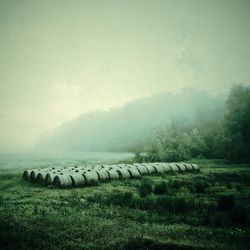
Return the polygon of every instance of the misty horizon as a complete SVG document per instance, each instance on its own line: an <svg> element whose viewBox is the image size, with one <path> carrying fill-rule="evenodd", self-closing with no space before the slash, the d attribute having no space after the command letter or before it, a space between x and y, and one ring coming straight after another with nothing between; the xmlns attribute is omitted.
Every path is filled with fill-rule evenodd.
<svg viewBox="0 0 250 250"><path fill-rule="evenodd" d="M0 28L1 32L0 45L0 152L24 152L30 150L41 135L83 114L99 110L110 110L114 107L120 107L132 101L151 96L157 93L180 93L184 89L197 89L208 93L213 96L228 93L232 83L250 84L250 74L248 68L250 64L250 28L249 1L241 0L199 1L195 0L185 1L152 1L148 0L142 1L77 1L1 1L0 3Z"/></svg>

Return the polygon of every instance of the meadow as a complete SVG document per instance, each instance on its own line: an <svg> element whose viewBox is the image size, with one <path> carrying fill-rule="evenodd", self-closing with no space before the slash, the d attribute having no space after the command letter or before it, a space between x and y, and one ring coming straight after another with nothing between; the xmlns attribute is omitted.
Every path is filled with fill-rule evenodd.
<svg viewBox="0 0 250 250"><path fill-rule="evenodd" d="M221 160L192 160L191 163L198 163L201 168L200 172L173 173L165 175L157 175L145 176L135 179L114 181L81 188L62 189L50 188L33 184L22 179L23 168L0 168L0 249L250 249L249 215L250 207L250 164L229 164Z"/></svg>

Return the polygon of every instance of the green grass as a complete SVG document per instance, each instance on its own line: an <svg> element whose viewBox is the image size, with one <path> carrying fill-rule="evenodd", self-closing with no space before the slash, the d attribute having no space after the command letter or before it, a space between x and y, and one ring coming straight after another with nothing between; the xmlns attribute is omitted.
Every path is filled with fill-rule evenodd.
<svg viewBox="0 0 250 250"><path fill-rule="evenodd" d="M250 209L250 165L228 164L222 161L205 161L199 160L198 162L201 167L201 172L147 176L140 179L135 179L102 183L96 186L72 189L51 189L26 182L21 179L22 171L17 169L0 169L0 248L7 249L250 249L249 213Z"/></svg>

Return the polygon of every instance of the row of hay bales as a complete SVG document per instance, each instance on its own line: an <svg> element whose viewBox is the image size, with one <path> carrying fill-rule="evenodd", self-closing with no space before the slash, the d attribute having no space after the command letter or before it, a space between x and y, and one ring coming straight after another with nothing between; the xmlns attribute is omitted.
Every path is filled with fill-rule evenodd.
<svg viewBox="0 0 250 250"><path fill-rule="evenodd" d="M103 165L87 165L83 166L63 167L58 168L54 167L39 169L26 170L23 174L23 178L28 181L39 183L45 185L52 185L58 187L79 187L99 182L102 182L120 179L124 179L135 178L143 175L156 174L154 173L163 174L173 172L192 171L200 169L197 164L176 163L135 163L133 164L125 164Z"/></svg>

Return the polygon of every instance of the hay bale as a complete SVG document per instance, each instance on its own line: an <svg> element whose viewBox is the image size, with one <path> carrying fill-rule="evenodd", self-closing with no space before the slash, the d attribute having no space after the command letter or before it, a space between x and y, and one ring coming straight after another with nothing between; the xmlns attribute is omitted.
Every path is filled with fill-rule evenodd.
<svg viewBox="0 0 250 250"><path fill-rule="evenodd" d="M44 172L40 172L37 176L37 182L41 183L41 184L45 183L45 178L48 172L48 171Z"/></svg>
<svg viewBox="0 0 250 250"><path fill-rule="evenodd" d="M171 166L167 163L163 163L162 165L164 169L165 172L171 172L172 170Z"/></svg>
<svg viewBox="0 0 250 250"><path fill-rule="evenodd" d="M184 163L185 167L186 165L187 171L191 171L194 170L193 166L190 164L188 164Z"/></svg>
<svg viewBox="0 0 250 250"><path fill-rule="evenodd" d="M148 171L146 167L142 165L138 164L134 164L134 167L137 168L141 175L148 174Z"/></svg>
<svg viewBox="0 0 250 250"><path fill-rule="evenodd" d="M177 163L175 164L179 167L180 171L185 172L183 171L187 171L187 170L186 166L182 163Z"/></svg>
<svg viewBox="0 0 250 250"><path fill-rule="evenodd" d="M34 170L32 170L30 175L30 179L32 182L36 182L38 174L39 174L41 170L39 168L38 170L36 169Z"/></svg>
<svg viewBox="0 0 250 250"><path fill-rule="evenodd" d="M195 170L199 170L201 168L196 164L192 164L192 165L194 169Z"/></svg>
<svg viewBox="0 0 250 250"><path fill-rule="evenodd" d="M87 184L91 184L95 182L98 182L99 180L98 174L94 171L92 170L93 171L89 171L83 174L84 177Z"/></svg>
<svg viewBox="0 0 250 250"><path fill-rule="evenodd" d="M156 169L157 173L163 174L165 171L164 167L159 163L154 163L153 165Z"/></svg>
<svg viewBox="0 0 250 250"><path fill-rule="evenodd" d="M27 181L30 180L30 177L32 170L25 170L23 174L24 181L25 180Z"/></svg>
<svg viewBox="0 0 250 250"><path fill-rule="evenodd" d="M114 180L119 179L119 175L117 171L118 170L107 170L107 171L109 175L110 180Z"/></svg>
<svg viewBox="0 0 250 250"><path fill-rule="evenodd" d="M172 172L179 172L180 170L180 169L177 165L173 163L169 163L170 166L172 170Z"/></svg>
<svg viewBox="0 0 250 250"><path fill-rule="evenodd" d="M97 173L99 177L99 181L108 181L109 179L109 175L107 171L105 170L100 170L102 171L97 171Z"/></svg>
<svg viewBox="0 0 250 250"><path fill-rule="evenodd" d="M61 175L56 175L54 179L53 184L54 185L57 187L63 188L68 187L72 187L72 180L70 176L66 174L59 174Z"/></svg>
<svg viewBox="0 0 250 250"><path fill-rule="evenodd" d="M151 164L148 164L144 163L143 166L145 166L147 169L149 174L156 173L157 171L155 167Z"/></svg>
<svg viewBox="0 0 250 250"><path fill-rule="evenodd" d="M119 176L119 178L124 179L130 178L131 176L130 172L126 169L119 169L117 170L116 170Z"/></svg>
<svg viewBox="0 0 250 250"><path fill-rule="evenodd" d="M141 175L139 171L137 170L139 169L134 168L136 169L131 169L133 168L127 170L130 174L131 178L139 177Z"/></svg>
<svg viewBox="0 0 250 250"><path fill-rule="evenodd" d="M80 174L75 174L76 173L72 174L69 174L70 177L72 181L72 185L73 187L77 187L84 186L85 184L85 179L82 174L78 173Z"/></svg>
<svg viewBox="0 0 250 250"><path fill-rule="evenodd" d="M46 174L45 179L45 183L46 185L50 185L53 184L54 178L56 177L57 173L55 172L50 173Z"/></svg>

